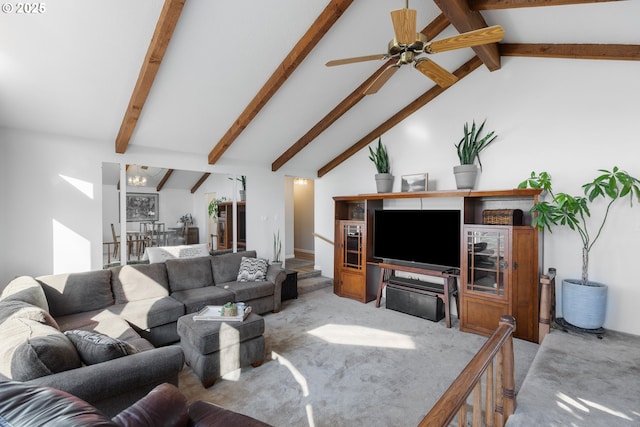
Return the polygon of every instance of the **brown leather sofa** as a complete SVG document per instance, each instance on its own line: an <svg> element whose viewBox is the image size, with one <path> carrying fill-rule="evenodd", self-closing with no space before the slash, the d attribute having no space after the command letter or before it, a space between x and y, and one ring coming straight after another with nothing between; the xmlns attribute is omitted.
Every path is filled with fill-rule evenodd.
<svg viewBox="0 0 640 427"><path fill-rule="evenodd" d="M54 388L13 381L0 382L0 425L29 427L58 425L68 427L110 427L114 426L127 427L201 427L209 426L240 427L269 427L269 425L248 416L234 412L204 401L197 401L188 406L185 396L173 385L165 383L158 386L131 406L110 419L88 403L72 395Z"/></svg>

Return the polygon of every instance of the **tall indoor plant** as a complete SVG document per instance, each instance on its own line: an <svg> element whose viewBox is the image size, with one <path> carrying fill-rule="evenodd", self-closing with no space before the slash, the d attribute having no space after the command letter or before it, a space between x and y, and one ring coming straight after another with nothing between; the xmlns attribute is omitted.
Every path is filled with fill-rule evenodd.
<svg viewBox="0 0 640 427"><path fill-rule="evenodd" d="M378 193L392 192L393 181L393 177L390 171L390 164L388 154L385 146L381 142L381 137L378 138L378 143L374 151L369 145L369 157L376 167L377 173L375 176L377 189Z"/></svg>
<svg viewBox="0 0 640 427"><path fill-rule="evenodd" d="M582 244L582 272L581 279L564 279L563 284L563 315L566 321L576 326L586 329L596 329L602 327L606 311L606 285L588 280L589 253L602 234L612 205L619 199L628 198L632 207L634 196L640 202L640 180L615 166L610 170L599 169L600 174L582 186L584 196L573 196L566 193L553 193L551 175L547 172L536 173L532 172L529 178L519 184L518 188L536 188L548 192L552 200L539 202L530 210L533 214L532 225L541 230L547 229L551 233L554 226L567 226L580 236ZM591 215L589 204L600 197L607 201L606 209L593 236L589 226ZM576 303L574 296L584 296L592 302L600 305L600 307L586 307L581 303Z"/></svg>
<svg viewBox="0 0 640 427"><path fill-rule="evenodd" d="M460 163L460 165L454 166L454 175L456 179L456 185L458 189L473 189L477 178L478 168L475 163L477 161L481 171L482 165L480 158L480 153L490 145L497 137L494 130L490 132L481 138L480 136L486 122L486 118L478 128L473 120L471 130L466 122L464 126L464 134L461 140L455 145Z"/></svg>

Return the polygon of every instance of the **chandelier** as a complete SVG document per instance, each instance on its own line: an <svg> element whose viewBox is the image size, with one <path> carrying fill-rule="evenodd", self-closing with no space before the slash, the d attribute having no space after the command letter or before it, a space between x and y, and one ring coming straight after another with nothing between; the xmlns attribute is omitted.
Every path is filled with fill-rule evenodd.
<svg viewBox="0 0 640 427"><path fill-rule="evenodd" d="M134 186L146 186L147 182L147 178L143 176L139 175L134 175L136 176L132 176L128 177L128 184Z"/></svg>

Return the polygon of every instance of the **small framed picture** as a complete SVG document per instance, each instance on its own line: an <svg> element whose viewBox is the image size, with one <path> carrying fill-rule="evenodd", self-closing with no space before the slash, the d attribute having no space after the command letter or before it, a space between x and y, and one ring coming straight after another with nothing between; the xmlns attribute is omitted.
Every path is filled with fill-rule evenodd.
<svg viewBox="0 0 640 427"><path fill-rule="evenodd" d="M408 192L427 191L428 187L428 173L421 173L419 174L403 175L401 183L401 192Z"/></svg>

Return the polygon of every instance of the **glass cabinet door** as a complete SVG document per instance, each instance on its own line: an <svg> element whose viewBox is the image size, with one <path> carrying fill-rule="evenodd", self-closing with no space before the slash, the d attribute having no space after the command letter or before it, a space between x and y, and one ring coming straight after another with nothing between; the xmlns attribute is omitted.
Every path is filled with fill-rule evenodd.
<svg viewBox="0 0 640 427"><path fill-rule="evenodd" d="M364 223L357 221L342 221L342 267L347 268L361 270L363 269L363 249Z"/></svg>
<svg viewBox="0 0 640 427"><path fill-rule="evenodd" d="M470 293L480 293L486 296L504 297L509 264L505 257L506 250L505 243L507 239L507 230L493 229L482 229L466 228L465 235L467 254L467 276L466 291Z"/></svg>

